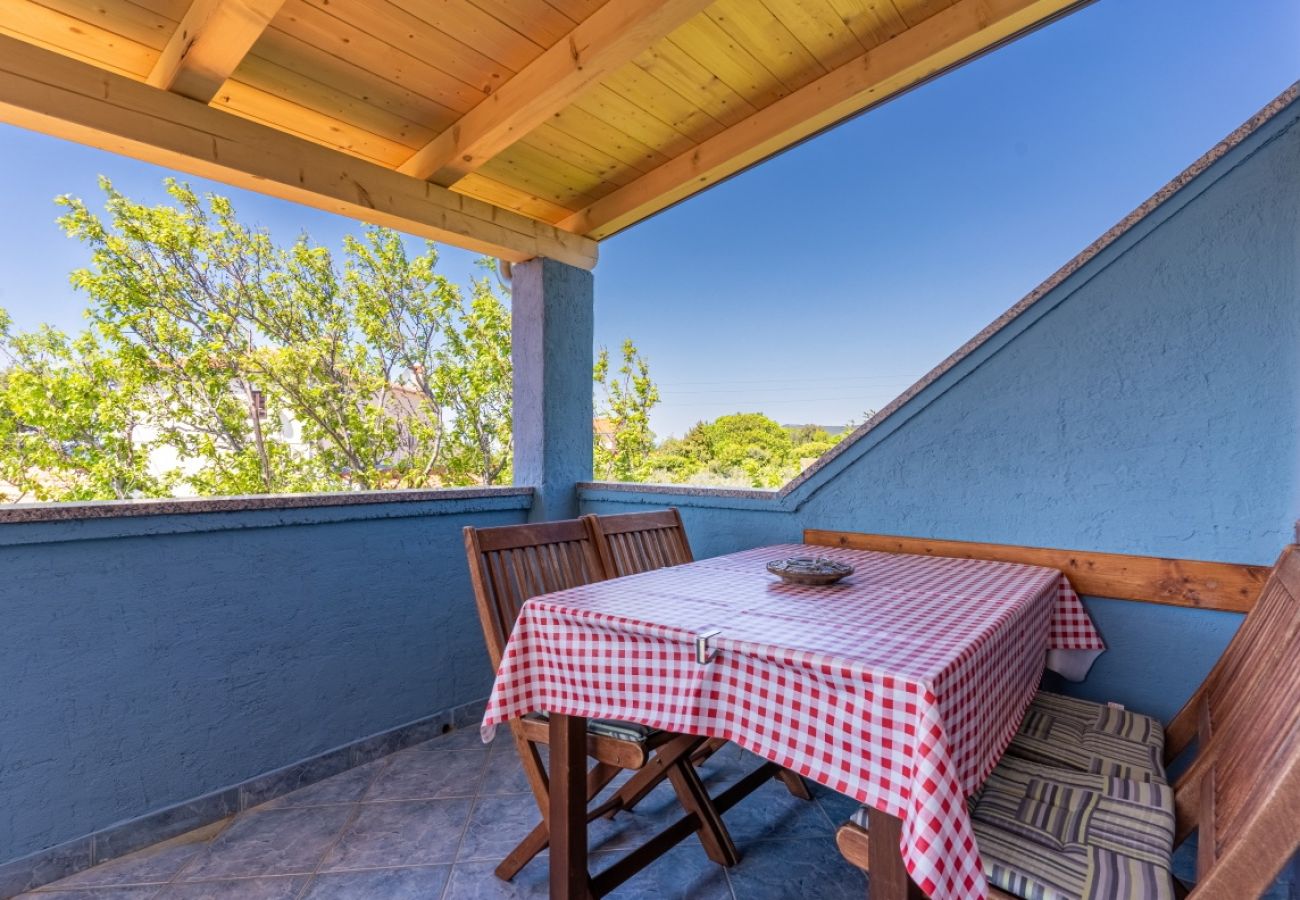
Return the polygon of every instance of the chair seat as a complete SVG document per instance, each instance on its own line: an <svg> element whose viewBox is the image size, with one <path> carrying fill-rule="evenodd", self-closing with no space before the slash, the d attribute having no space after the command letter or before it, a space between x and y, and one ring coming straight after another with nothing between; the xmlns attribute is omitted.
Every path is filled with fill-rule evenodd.
<svg viewBox="0 0 1300 900"><path fill-rule="evenodd" d="M1171 862L1175 836L1174 794L1170 786L1150 780L1134 780L1065 770L1014 757L1004 757L976 797L971 800L972 822L986 877L996 896L1009 895L1027 900L1173 900L1175 895ZM853 837L849 861L868 868L868 807L861 806L836 838L844 851L847 831Z"/></svg>
<svg viewBox="0 0 1300 900"><path fill-rule="evenodd" d="M661 730L643 725L619 720L597 719L588 719L587 724L587 732L592 735L641 744L646 742L656 735L661 734ZM548 715L545 711L527 714L524 718L545 722L550 720Z"/></svg>
<svg viewBox="0 0 1300 900"><path fill-rule="evenodd" d="M1031 704L1019 730L1006 751L1008 755L1061 768L1128 779L1166 783L1163 761L1165 736L1162 724L1151 717L1118 707L1040 691Z"/></svg>
<svg viewBox="0 0 1300 900"><path fill-rule="evenodd" d="M1018 897L1046 900L1171 900L1175 895L1171 867L1175 830L1173 789L1162 783L1061 770L1023 759L1005 756L982 790L971 818L989 884Z"/></svg>

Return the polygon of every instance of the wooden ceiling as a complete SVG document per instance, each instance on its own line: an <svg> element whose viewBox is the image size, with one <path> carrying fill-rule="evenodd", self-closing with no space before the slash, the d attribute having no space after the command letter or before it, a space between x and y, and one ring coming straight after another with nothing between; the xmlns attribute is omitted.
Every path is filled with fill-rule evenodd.
<svg viewBox="0 0 1300 900"><path fill-rule="evenodd" d="M544 254L584 267L594 266L598 241L862 110L1082 5L1078 0L0 0L0 120L516 260Z"/></svg>

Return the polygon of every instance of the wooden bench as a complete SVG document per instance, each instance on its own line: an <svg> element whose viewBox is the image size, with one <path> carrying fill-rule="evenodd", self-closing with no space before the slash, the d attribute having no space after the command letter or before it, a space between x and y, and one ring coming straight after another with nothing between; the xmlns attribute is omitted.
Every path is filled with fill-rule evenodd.
<svg viewBox="0 0 1300 900"><path fill-rule="evenodd" d="M1198 900L1255 897L1269 886L1300 844L1300 561L1300 547L1287 547L1273 568L1085 552L819 531L806 533L805 542L864 549L999 560L1049 566L1066 572L1079 593L1246 612L1248 616L1207 678L1164 731L1164 755L1141 791L1166 798L1170 808L1170 850L1195 831L1199 831L1197 884L1189 895ZM837 831L837 843L846 860L864 869L870 869L869 831L849 822ZM1013 751L989 780L999 789L1012 790L1040 770ZM1085 786L1098 777L1063 764L1043 767L1044 780ZM1162 762L1174 760L1196 740L1195 756L1171 789L1165 786ZM977 836L983 826L989 847L1007 834L988 825L997 815L981 811L993 801L983 796L975 807ZM1019 896L994 888L990 896L1005 898ZM1173 883L1174 894L1186 894L1186 887ZM986 869L997 863L986 854Z"/></svg>

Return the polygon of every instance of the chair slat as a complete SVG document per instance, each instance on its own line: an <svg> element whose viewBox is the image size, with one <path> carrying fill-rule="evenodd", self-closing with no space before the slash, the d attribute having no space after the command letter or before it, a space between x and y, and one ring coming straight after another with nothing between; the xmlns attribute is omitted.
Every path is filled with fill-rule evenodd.
<svg viewBox="0 0 1300 900"><path fill-rule="evenodd" d="M620 534L611 536L609 545L614 552L612 570L621 573L627 573L636 571L631 545L632 539L627 535Z"/></svg>

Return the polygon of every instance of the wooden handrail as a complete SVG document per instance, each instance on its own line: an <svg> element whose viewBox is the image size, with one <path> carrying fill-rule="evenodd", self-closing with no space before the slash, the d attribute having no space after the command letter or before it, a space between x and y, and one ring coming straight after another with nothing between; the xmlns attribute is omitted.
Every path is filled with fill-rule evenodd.
<svg viewBox="0 0 1300 900"><path fill-rule="evenodd" d="M1250 612L1271 570L1266 566L1098 552L812 529L804 530L804 543L865 550L972 559L983 559L1051 567L1064 573L1079 594L1092 596L1243 613Z"/></svg>

